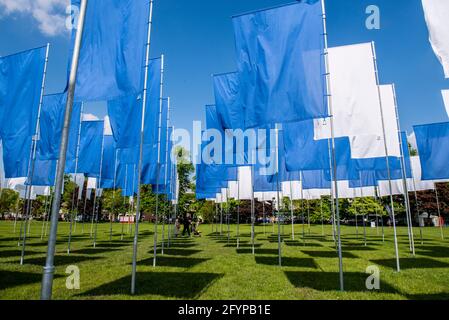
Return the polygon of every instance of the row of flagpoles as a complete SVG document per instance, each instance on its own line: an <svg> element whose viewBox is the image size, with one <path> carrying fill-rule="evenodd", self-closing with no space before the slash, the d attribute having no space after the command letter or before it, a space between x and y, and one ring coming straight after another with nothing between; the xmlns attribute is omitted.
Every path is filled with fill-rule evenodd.
<svg viewBox="0 0 449 320"><path fill-rule="evenodd" d="M436 191L434 183L449 179L446 167L449 154L441 149L442 137L431 143L435 148L428 152L430 135L428 130L424 136L417 132L419 159L410 157L406 133L401 132L396 95L394 85L382 85L379 80L378 63L374 43L364 43L328 48L324 1L309 1L280 6L233 17L238 72L214 75L215 106L206 106L206 130L219 130L222 136L231 135L230 140L235 139L240 130L275 130L275 138L268 142L274 145L276 169L268 174L261 174L258 156L252 155L265 147L258 141L243 150L235 152L227 145L217 147L211 133L203 135L201 150L202 159L197 167L197 198L211 200L221 204L230 198L251 200L252 244L254 255L255 198L276 202L279 229L282 191L289 190L282 195L293 199L319 198L330 195L332 199L333 227L339 259L340 273L340 288L344 290L343 262L340 229L339 199L389 196L388 210L393 224L396 270L400 272L400 260L393 195L400 194L404 196L410 251L414 255L413 223L408 192L427 189L426 184ZM445 172L422 179L419 175L426 177L426 168ZM297 185L300 195L293 197L293 184ZM280 233L278 239L280 265L282 264ZM425 160L429 156L442 162ZM226 161L230 153L234 162ZM209 154L208 159L203 159L203 153ZM223 148L227 156L221 158ZM246 187L247 194L239 192ZM310 191L306 197L303 191Z"/></svg>
<svg viewBox="0 0 449 320"><path fill-rule="evenodd" d="M394 85L380 85L374 43L328 48L324 0L305 1L233 17L238 63L238 72L214 76L216 107L207 107L207 113L219 122L207 121L207 127L224 131L228 129L267 129L276 131L274 147L276 169L268 176L258 174L261 167L249 166L249 183L240 184L241 168L246 166L245 161L229 166L199 164L197 168L197 198L230 198L229 182L237 181L237 198L243 198L240 193L249 186L252 211L252 241L254 253L255 198L261 196L276 199L278 216L280 212L281 187L285 181L290 187L292 202L294 185L298 185L303 200L307 175L319 175L319 197L329 194L332 199L333 222L340 269L340 287L344 290L343 263L340 230L339 199L346 196L352 185L360 188L360 196L380 195L384 180L386 193L390 198L390 212L393 223L397 271L400 267L393 198L395 185L402 189L406 199L410 247L413 252L413 232L408 190L417 191L418 173L411 174L408 153L400 130ZM33 188L41 184L54 187L47 256L42 283L42 299L51 299L57 229L65 173L84 173L96 179L92 222L98 221L97 190L121 187L129 197L136 195L136 218L133 248L131 293L136 291L137 249L141 202L141 184L152 184L157 195L162 187L168 196L167 185L171 186L173 197L176 164L169 165L170 136L169 119L169 100L163 98L163 58L150 60L153 1L133 1L128 6L119 1L112 7L108 1L73 0L72 4L79 7L78 23L72 34L70 67L67 89L48 112L41 111L46 106L44 92L49 46L0 58L2 69L0 97L0 136L2 140L5 174L8 179L25 177L26 221L30 214ZM444 181L449 178L445 164L449 131L447 123L415 127L423 181ZM107 142L102 121L81 122L83 102L107 101L116 150L109 159L104 158ZM153 261L156 265L158 202L157 196ZM25 222L22 249L22 263L26 244L26 226ZM103 163L112 163L113 169L103 171ZM414 188L410 189L407 178L412 179ZM426 11L426 20L435 16ZM279 243L279 261L281 265L281 247ZM92 231L95 245L96 228ZM257 148L243 152L253 153ZM68 250L70 254L70 231Z"/></svg>
<svg viewBox="0 0 449 320"><path fill-rule="evenodd" d="M85 190L83 221L85 216L88 195L94 190L90 232L94 248L97 243L97 229L102 192L105 188L111 190L122 189L122 196L130 198L130 210L135 210L135 227L133 248L131 292L135 293L136 285L137 246L141 216L141 184L151 185L156 198L154 253L154 266L156 261L160 195L164 195L174 207L171 214L176 214L178 182L175 158L172 153L173 145L171 138L173 130L170 119L170 99L163 97L164 56L150 60L150 48L153 10L153 1L134 1L130 4L119 1L112 7L109 1L72 0L72 4L80 8L76 28L72 31L71 61L66 92L55 95L45 95L45 80L49 51L48 46L0 58L2 73L0 79L0 105L1 136L5 177L2 187L24 184L25 213L20 234L22 250L21 265L24 261L28 224L31 214L32 199L40 193L50 198L51 214L47 214L48 221L43 224L41 239L47 234L48 223L50 227L46 263L44 268L41 295L42 299L51 299L54 268L54 260L57 230L65 174L70 174L78 187L78 198L74 190L69 218L70 227L66 253L70 255L72 235L77 222L79 202ZM85 103L106 100L108 109L108 120L89 119L83 111ZM165 242L165 217L162 218L162 241ZM171 236L171 225L168 229L168 246ZM112 236L112 217L111 213L110 239ZM87 189L83 190L85 182L87 176Z"/></svg>

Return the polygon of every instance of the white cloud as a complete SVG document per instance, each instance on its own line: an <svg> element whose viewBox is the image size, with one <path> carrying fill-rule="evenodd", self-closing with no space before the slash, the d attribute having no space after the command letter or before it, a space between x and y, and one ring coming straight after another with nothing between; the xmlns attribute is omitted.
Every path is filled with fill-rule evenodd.
<svg viewBox="0 0 449 320"><path fill-rule="evenodd" d="M39 30L44 34L48 36L54 36L66 33L68 31L65 25L66 17L66 9L70 4L70 0L0 0L0 9L2 12L0 15L4 16L17 14L24 15L31 15L38 24Z"/></svg>

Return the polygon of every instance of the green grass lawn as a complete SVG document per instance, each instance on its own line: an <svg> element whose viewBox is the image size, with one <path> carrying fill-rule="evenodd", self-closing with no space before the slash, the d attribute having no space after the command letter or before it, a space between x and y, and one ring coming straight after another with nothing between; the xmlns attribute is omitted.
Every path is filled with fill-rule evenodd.
<svg viewBox="0 0 449 320"><path fill-rule="evenodd" d="M140 229L137 282L137 295L129 295L132 252L132 237L126 228L121 241L121 224L113 225L113 240L109 242L109 224L100 224L98 230L98 245L93 249L89 225L78 224L73 236L72 253L67 255L68 223L59 223L56 263L56 274L53 290L54 299L282 299L449 299L449 240L441 241L439 229L427 227L424 231L424 245L416 241L416 258L409 253L406 228L398 228L402 272L395 272L395 255L391 228L386 228L386 242L382 242L380 230L367 228L368 244L364 247L362 227L357 240L355 227L342 227L346 292L339 292L338 261L331 234L331 227L326 225L324 238L321 226L305 227L305 238L302 237L302 225L295 225L295 241L291 236L291 226L284 226L284 241L282 245L283 267L278 267L277 244L277 235L271 225L256 227L256 250L254 256L251 249L250 226L246 225L240 226L241 234L240 249L236 248L236 226L231 226L231 237L228 242L227 227L223 225L223 235L214 232L211 225L201 225L202 237L180 238L173 240L169 249L165 249L164 255L158 254L157 267L153 269L153 225L143 222ZM28 241L25 265L19 266L20 249L17 244L18 232L14 235L13 222L0 222L0 299L39 299L42 268L44 264L47 242L40 240L42 223L33 221L31 227L31 236ZM369 291L365 288L366 268L375 264L380 268L381 290ZM80 270L80 290L67 290L65 269L69 265L77 265ZM419 230L415 228L415 239L419 240Z"/></svg>

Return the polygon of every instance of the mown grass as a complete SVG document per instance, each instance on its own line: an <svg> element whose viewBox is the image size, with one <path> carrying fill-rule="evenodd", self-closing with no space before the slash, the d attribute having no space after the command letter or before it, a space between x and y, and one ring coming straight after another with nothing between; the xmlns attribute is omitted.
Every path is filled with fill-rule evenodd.
<svg viewBox="0 0 449 320"><path fill-rule="evenodd" d="M161 237L159 232L159 250L156 268L153 268L153 225L143 222L140 229L137 282L137 293L133 296L129 295L132 251L132 234L124 227L124 237L121 241L121 225L115 224L113 228L113 239L109 242L109 224L100 224L98 228L98 245L93 249L89 225L77 225L74 234L71 254L67 255L68 223L59 223L56 263L56 274L53 290L53 299L268 299L449 299L449 240L441 240L439 229L427 227L424 231L424 245L419 242L419 231L415 229L416 257L410 255L406 228L399 228L399 241L402 271L396 273L392 228L386 228L386 239L383 243L380 229L367 229L367 247L363 241L363 231L359 228L359 238L354 227L342 227L342 236L344 254L345 292L339 292L338 261L329 225L325 227L323 237L321 226L305 227L305 238L302 237L302 225L295 225L295 240L291 240L291 226L284 226L282 250L283 266L278 267L277 242L277 229L270 225L256 227L256 243L255 256L252 252L249 225L241 226L240 248L236 248L236 226L232 224L229 242L225 225L221 236L211 225L201 225L202 237L182 238L174 239L162 256L160 251ZM41 241L41 222L32 222L30 235L28 241L24 266L19 266L18 227L15 235L12 222L0 222L0 299L39 299L41 275L46 253L46 239ZM380 268L381 290L367 291L365 284L367 267L374 265ZM80 290L67 290L65 269L69 265L77 265L80 270Z"/></svg>

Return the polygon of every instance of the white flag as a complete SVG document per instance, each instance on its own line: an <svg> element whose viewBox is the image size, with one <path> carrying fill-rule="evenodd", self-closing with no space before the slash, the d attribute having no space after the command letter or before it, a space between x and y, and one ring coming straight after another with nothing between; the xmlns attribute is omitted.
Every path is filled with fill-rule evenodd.
<svg viewBox="0 0 449 320"><path fill-rule="evenodd" d="M435 189L435 186L434 181L425 181L421 180L422 175L421 166L420 160L418 156L414 156L410 158L412 170L413 177L414 181L410 181L413 183L409 183L409 189L414 190L416 186L416 191L420 191L433 190Z"/></svg>
<svg viewBox="0 0 449 320"><path fill-rule="evenodd" d="M425 18L429 31L431 44L434 51L443 66L445 77L449 79L449 19L448 21L449 13L449 1L445 0L422 0L422 4L424 9Z"/></svg>
<svg viewBox="0 0 449 320"><path fill-rule="evenodd" d="M392 195L405 195L403 181L402 179L400 180L391 180L391 184L392 188L391 190ZM381 197L385 197L390 196L390 194L389 181L378 181L379 191L379 196Z"/></svg>
<svg viewBox="0 0 449 320"><path fill-rule="evenodd" d="M329 65L331 92L332 110L334 121L334 131L335 137L347 137L363 135L371 135L382 136L382 132L379 92L377 84L374 61L374 49L371 43L360 44L329 48ZM329 119L323 127L323 120L315 120L315 140L330 139Z"/></svg>
<svg viewBox="0 0 449 320"><path fill-rule="evenodd" d="M282 182L282 187L281 185L282 190L282 194L290 199L295 200L300 200L301 198L301 182L299 181L285 181L287 182Z"/></svg>
<svg viewBox="0 0 449 320"><path fill-rule="evenodd" d="M383 115L383 121L385 128L385 133L388 151L388 156L395 157L400 157L401 155L399 136L399 131L397 123L396 105L393 85L381 85L379 88L381 94L381 98ZM383 157L387 156L385 150L385 145L383 133L380 135L359 135L354 137L350 137L351 149L352 158L357 159L372 158Z"/></svg>

